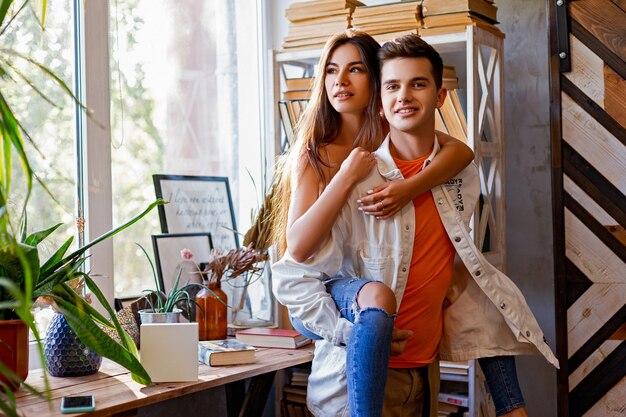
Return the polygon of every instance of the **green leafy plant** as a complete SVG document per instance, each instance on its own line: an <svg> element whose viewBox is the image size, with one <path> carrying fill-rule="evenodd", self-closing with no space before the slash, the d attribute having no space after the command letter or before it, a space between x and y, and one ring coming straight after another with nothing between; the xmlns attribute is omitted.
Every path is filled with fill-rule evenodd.
<svg viewBox="0 0 626 417"><path fill-rule="evenodd" d="M144 247L140 244L136 243L145 255L150 265L155 286L155 289L145 290L142 292L147 293L146 299L153 313L164 313L173 312L176 307L184 307L189 316L192 304L198 306L195 300L189 291L194 288L198 289L205 288L205 286L197 283L189 283L180 288L178 287L182 272L182 268L178 270L177 276L171 291L167 295L158 289L159 287L157 276L153 262Z"/></svg>
<svg viewBox="0 0 626 417"><path fill-rule="evenodd" d="M4 89L0 83L0 159L2 163L0 171L0 320L21 319L32 331L38 345L40 359L44 363L41 339L31 309L33 302L41 296L53 301L58 311L64 314L71 328L83 343L97 353L114 361L131 371L134 380L143 384L151 384L149 376L139 361L136 347L128 334L124 332L112 309L101 291L85 269L86 254L89 249L133 225L159 204L164 204L163 200L156 200L141 213L125 223L68 254L74 238L69 238L56 249L48 259L42 260L38 249L62 224L56 224L48 229L28 233L27 210L34 182L38 182L54 203L55 197L32 169L23 137L27 137L33 148L37 148L8 103ZM48 102L53 102L27 78L12 65L10 59L19 59L31 65L50 79L64 92L78 102L64 82L47 68L24 54L5 48L0 48L0 79L4 82L11 82L31 88ZM14 0L0 0L0 39L17 16L25 7L29 0L24 1L16 11L13 6ZM82 296L72 289L69 283L77 279L83 280L86 286L106 310L108 317L93 308ZM0 382L0 411L8 416L17 416L15 398L6 383ZM24 200L19 206L8 201L13 186L12 175L14 162L18 162L24 177L24 185L17 192ZM0 372L8 381L22 382L5 364L0 363ZM44 370L44 392L40 393L32 387L24 384L25 389L42 396L49 395L47 378ZM102 328L115 329L122 343L117 342L104 332ZM45 22L46 0L41 1L41 27Z"/></svg>

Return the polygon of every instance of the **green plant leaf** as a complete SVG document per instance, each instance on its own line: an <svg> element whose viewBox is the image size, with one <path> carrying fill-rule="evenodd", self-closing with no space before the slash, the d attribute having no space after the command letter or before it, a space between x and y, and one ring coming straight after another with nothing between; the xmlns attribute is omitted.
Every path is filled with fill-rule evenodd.
<svg viewBox="0 0 626 417"><path fill-rule="evenodd" d="M71 245L74 238L70 237L53 255L51 255L49 259L41 266L40 271L40 275L46 276L49 271L54 269L63 258L63 257Z"/></svg>
<svg viewBox="0 0 626 417"><path fill-rule="evenodd" d="M59 223L45 230L33 233L26 237L23 243L30 246L36 246L47 237L61 226L63 225L63 223Z"/></svg>
<svg viewBox="0 0 626 417"><path fill-rule="evenodd" d="M132 339L123 329L116 315L104 296L101 291L90 277L86 275L85 278L85 282L87 286L105 308L110 316L121 340L122 345L133 357L138 358L138 353L136 345ZM134 381L146 385L150 385L152 382L150 377L141 365L143 372L139 373L131 370L131 376Z"/></svg>
<svg viewBox="0 0 626 417"><path fill-rule="evenodd" d="M85 253L88 249L101 242L109 238L126 229L141 219L150 212L154 208L165 203L163 199L159 198L152 203L141 213L122 225L118 227L107 232L86 245L77 250L73 252L65 258L63 262L65 263L65 261L80 256Z"/></svg>
<svg viewBox="0 0 626 417"><path fill-rule="evenodd" d="M83 308L77 308L76 303L76 299L70 301L54 296L60 310L65 315L69 325L83 343L97 353L114 361L135 374L147 384L151 383L151 379L137 358L121 345L119 344L109 336L87 316ZM82 298L77 298L86 304Z"/></svg>

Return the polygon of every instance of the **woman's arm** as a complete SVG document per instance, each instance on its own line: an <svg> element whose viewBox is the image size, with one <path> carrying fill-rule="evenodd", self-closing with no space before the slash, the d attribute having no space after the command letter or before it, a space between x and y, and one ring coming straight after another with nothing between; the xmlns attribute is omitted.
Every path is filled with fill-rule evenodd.
<svg viewBox="0 0 626 417"><path fill-rule="evenodd" d="M360 198L362 211L369 213L379 219L384 219L392 217L414 198L423 193L451 179L471 163L474 157L473 151L461 141L437 131L437 138L442 148L425 170L407 179L387 182L375 188L367 195Z"/></svg>
<svg viewBox="0 0 626 417"><path fill-rule="evenodd" d="M319 179L315 173L313 167L304 161L305 167L293 189L290 204L287 231L287 247L292 258L299 262L303 262L307 259L318 249L330 232L335 221L354 185L366 176L371 171L375 164L375 157L369 152L361 148L355 148L342 164L339 170L319 196Z"/></svg>

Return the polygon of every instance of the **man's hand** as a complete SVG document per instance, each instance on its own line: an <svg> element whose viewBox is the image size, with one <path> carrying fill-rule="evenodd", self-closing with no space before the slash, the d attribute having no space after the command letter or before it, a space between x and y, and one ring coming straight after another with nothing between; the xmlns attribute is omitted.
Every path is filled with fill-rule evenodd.
<svg viewBox="0 0 626 417"><path fill-rule="evenodd" d="M391 350L390 352L391 356L396 356L401 354L404 350L406 346L407 341L413 334L413 332L409 330L405 330L394 328L393 330L391 344Z"/></svg>

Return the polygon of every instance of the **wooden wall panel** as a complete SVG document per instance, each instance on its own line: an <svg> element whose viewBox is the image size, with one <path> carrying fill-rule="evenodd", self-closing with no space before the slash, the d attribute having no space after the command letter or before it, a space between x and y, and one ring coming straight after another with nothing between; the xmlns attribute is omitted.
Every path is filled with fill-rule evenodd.
<svg viewBox="0 0 626 417"><path fill-rule="evenodd" d="M569 375L569 384L570 390L574 388L612 352L620 345L621 341L613 340L609 340L605 342L579 366Z"/></svg>
<svg viewBox="0 0 626 417"><path fill-rule="evenodd" d="M609 250L603 242L599 239L576 217L569 210L565 209L565 225L566 257L573 263L594 283L621 283L626 284L626 266L613 251Z"/></svg>
<svg viewBox="0 0 626 417"><path fill-rule="evenodd" d="M612 217L590 197L568 176L564 174L563 178L564 182L564 190L583 206L599 223L608 227L613 225L617 225L619 223Z"/></svg>
<svg viewBox="0 0 626 417"><path fill-rule="evenodd" d="M551 124L554 213L555 279L557 312L557 354L563 366L558 375L558 409L560 417L613 417L626 416L626 252L626 82L626 0L571 0L565 2L568 16L563 16L564 9L554 1L548 2L551 22ZM568 45L558 43L564 40L569 40Z"/></svg>
<svg viewBox="0 0 626 417"><path fill-rule="evenodd" d="M626 414L626 403L624 400L626 397L626 377L615 386L608 392L593 406L584 414L584 417L624 417Z"/></svg>
<svg viewBox="0 0 626 417"><path fill-rule="evenodd" d="M626 81L609 66L605 64L604 67L604 83L605 87L604 102L604 107L608 114L624 128L626 129ZM624 35L626 38L626 33Z"/></svg>
<svg viewBox="0 0 626 417"><path fill-rule="evenodd" d="M604 108L605 83L604 82L604 61L585 45L574 36L571 33L569 37L570 42L571 56L571 71L563 74L586 94L590 98L596 102L600 107Z"/></svg>
<svg viewBox="0 0 626 417"><path fill-rule="evenodd" d="M600 124L567 95L563 93L561 97L562 121L562 137L568 143L591 164L619 190L626 190L626 153L622 144Z"/></svg>
<svg viewBox="0 0 626 417"><path fill-rule="evenodd" d="M626 32L626 19L624 19L624 11L613 2L605 0L578 0L569 2L569 10L571 18L577 21L591 33L596 38L607 47L623 61L626 61Z"/></svg>

